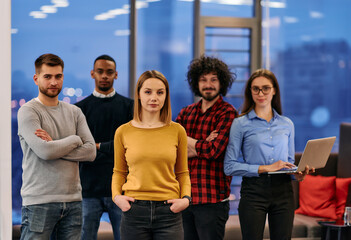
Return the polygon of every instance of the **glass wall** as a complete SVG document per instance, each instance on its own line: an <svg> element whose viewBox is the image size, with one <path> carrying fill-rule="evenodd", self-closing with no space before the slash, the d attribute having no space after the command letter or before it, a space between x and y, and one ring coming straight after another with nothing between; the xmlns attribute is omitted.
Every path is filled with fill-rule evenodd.
<svg viewBox="0 0 351 240"><path fill-rule="evenodd" d="M186 77L187 67L192 58L193 47L193 3L182 1L150 1L145 7L138 9L137 16L138 21L137 26L137 77L139 77L144 71L154 69L162 72L169 81L173 119L176 118L181 108L193 103L193 97L187 82Z"/></svg>
<svg viewBox="0 0 351 240"><path fill-rule="evenodd" d="M268 62L273 72L275 72L281 86L283 106L283 113L294 121L296 132L295 136L296 150L302 152L308 139L338 135L340 122L351 122L351 33L349 29L350 15L348 10L351 6L351 2L347 0L323 0L319 1L309 0L283 0L272 6L268 10L263 6L263 34L264 60L266 67ZM338 151L338 142L334 146L333 151Z"/></svg>
<svg viewBox="0 0 351 240"><path fill-rule="evenodd" d="M252 7L254 4L254 0L242 0L238 1L232 0L201 0L201 15L204 16L210 16L233 17L242 17L251 18L254 16L254 12L252 11Z"/></svg>
<svg viewBox="0 0 351 240"><path fill-rule="evenodd" d="M103 54L107 54L113 57L117 61L118 78L115 83L116 91L126 96L128 92L128 58L129 22L129 0L114 1L102 0L98 2L93 1L43 0L32 1L16 0L12 2L12 168L13 184L12 188L13 206L13 224L20 224L20 214L21 200L20 193L22 169L21 170L22 154L17 133L17 112L20 106L38 95L38 90L32 78L34 74L34 60L43 53L54 53L61 57L65 62L63 91L59 94L59 99L73 104L83 98L91 94L94 88L94 81L90 76L90 71L93 67L93 63L96 57Z"/></svg>
<svg viewBox="0 0 351 240"><path fill-rule="evenodd" d="M350 0L284 0L266 1L261 1L263 18L263 34L262 39L264 67L268 67L277 75L281 88L284 114L294 121L296 132L296 151L302 151L307 139L339 135L339 123L351 121L351 33L349 29L349 11L351 4ZM12 121L13 193L14 223L19 225L21 201L20 195L22 154L17 134L17 111L22 104L37 96L37 89L32 79L34 72L34 60L43 53L51 52L61 56L65 63L65 72L64 88L58 99L74 103L93 92L94 83L90 76L94 59L101 54L108 54L116 59L119 76L115 84L116 91L127 97L128 92L129 5L129 0L110 1L106 0L97 1L41 0L34 1L12 0ZM193 0L145 0L137 2L137 77L146 70L155 69L161 71L170 82L173 119L177 116L181 108L193 102L193 97L185 80L188 65L192 58L193 48ZM222 49L236 51L235 55L222 54L224 59L238 75L238 80L229 93L234 97L240 95L248 76L248 59L250 31L246 29L236 30L214 29L208 28L206 32L206 44L207 54L211 54L211 48L224 47L221 43L229 41L228 46ZM201 15L206 16L235 17L253 17L253 0L243 1L229 1L207 0L201 2ZM226 98L238 109L241 104L240 98ZM232 191L238 200L239 194L237 189ZM235 213L236 208L233 204L231 213ZM334 151L338 151L338 144L334 145ZM238 48L244 49L241 53ZM235 184L240 184L240 179Z"/></svg>

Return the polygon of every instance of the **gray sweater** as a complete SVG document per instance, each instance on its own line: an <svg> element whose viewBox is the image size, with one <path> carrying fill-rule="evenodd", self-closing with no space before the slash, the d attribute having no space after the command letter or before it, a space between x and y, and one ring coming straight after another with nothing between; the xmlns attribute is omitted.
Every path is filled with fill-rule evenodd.
<svg viewBox="0 0 351 240"><path fill-rule="evenodd" d="M79 108L73 105L59 101L59 105L51 107L44 105L34 98L21 107L18 112L18 133L23 153L23 159L22 166L23 170L21 194L23 202L23 206L37 204L56 202L66 202L79 201L82 200L78 161L94 161L96 154L96 148L94 140L87 125L85 117ZM38 137L34 134L37 129L43 129L50 135L53 141L45 141Z"/></svg>

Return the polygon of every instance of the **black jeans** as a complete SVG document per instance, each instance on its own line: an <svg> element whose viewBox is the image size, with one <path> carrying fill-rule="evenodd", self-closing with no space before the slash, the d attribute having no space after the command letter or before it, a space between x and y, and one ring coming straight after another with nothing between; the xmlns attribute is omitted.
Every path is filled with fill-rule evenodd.
<svg viewBox="0 0 351 240"><path fill-rule="evenodd" d="M295 206L294 202L291 178L289 175L283 174L271 175L263 174L258 177L243 177L241 188L241 197L238 210L243 240L262 240L266 220L266 216L268 213L268 217L270 236L270 240L286 240L291 239L291 235L293 223Z"/></svg>
<svg viewBox="0 0 351 240"><path fill-rule="evenodd" d="M224 237L225 229L225 225L228 219L229 215L229 201L224 201L226 202L222 202L211 204L206 204L192 205L185 209L182 214L183 216L184 238L186 240L222 240Z"/></svg>
<svg viewBox="0 0 351 240"><path fill-rule="evenodd" d="M170 209L170 204L164 202L154 201L148 201L136 200L135 203L131 202L131 209L122 213L121 226L121 240L183 240L184 236L181 213L173 213Z"/></svg>

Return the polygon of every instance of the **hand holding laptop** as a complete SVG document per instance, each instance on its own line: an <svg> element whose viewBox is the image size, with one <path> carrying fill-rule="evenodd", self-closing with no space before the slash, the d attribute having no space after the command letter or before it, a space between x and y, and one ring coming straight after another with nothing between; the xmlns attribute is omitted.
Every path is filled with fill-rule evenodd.
<svg viewBox="0 0 351 240"><path fill-rule="evenodd" d="M304 171L302 171L291 173L287 173L289 174L293 174L295 177L297 181L303 181L306 175L312 173L316 172L315 171L315 168L311 168L311 170L307 164ZM297 170L297 167L296 168Z"/></svg>
<svg viewBox="0 0 351 240"><path fill-rule="evenodd" d="M329 156L336 138L335 136L333 137L324 138L309 140L306 145L297 168L293 169L292 164L286 163L289 169L287 170L282 169L273 171L268 171L268 174L297 173L295 175L299 181L299 179L303 179L305 175L309 173L310 171L314 172L315 169L322 168L326 165Z"/></svg>

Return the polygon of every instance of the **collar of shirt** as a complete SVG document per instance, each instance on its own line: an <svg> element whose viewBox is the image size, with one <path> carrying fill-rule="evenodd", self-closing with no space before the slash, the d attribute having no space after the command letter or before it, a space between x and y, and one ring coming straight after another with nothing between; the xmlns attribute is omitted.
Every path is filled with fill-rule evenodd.
<svg viewBox="0 0 351 240"><path fill-rule="evenodd" d="M47 105L43 104L43 102L37 97L35 98L34 99L34 100L45 106ZM59 102L58 102L57 106L61 103ZM54 105L53 107L55 107Z"/></svg>
<svg viewBox="0 0 351 240"><path fill-rule="evenodd" d="M102 98L109 98L113 97L116 93L117 92L113 89L114 90L110 93L106 95L98 92L94 89L93 94L95 97Z"/></svg>
<svg viewBox="0 0 351 240"><path fill-rule="evenodd" d="M44 105L37 96L35 99L34 97L35 100Z"/></svg>
<svg viewBox="0 0 351 240"><path fill-rule="evenodd" d="M223 98L220 94L219 97L217 101L209 108L205 111L207 112L208 111L215 111L218 107L219 106L221 105L223 101ZM201 108L203 99L202 99L197 103L196 107L200 112L201 110Z"/></svg>
<svg viewBox="0 0 351 240"><path fill-rule="evenodd" d="M248 114L248 117L250 120L256 118L261 119L261 118L257 116L256 112L255 112L253 108ZM273 117L271 121L277 119L280 115L275 111L277 110L273 109Z"/></svg>

